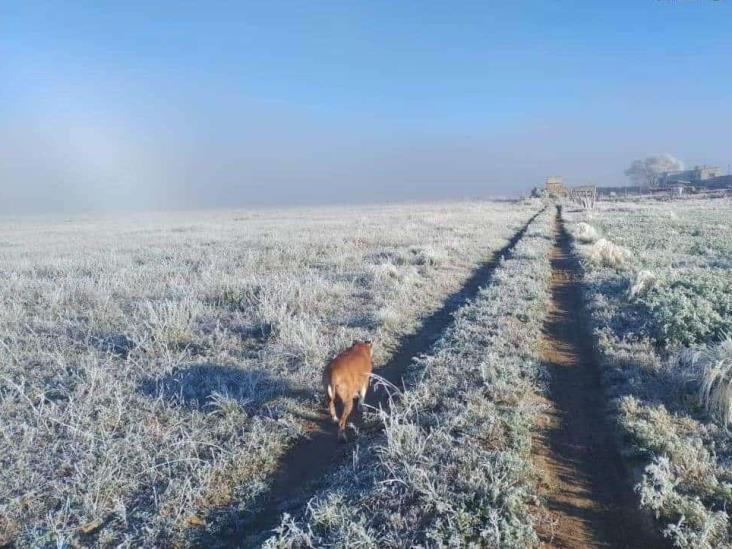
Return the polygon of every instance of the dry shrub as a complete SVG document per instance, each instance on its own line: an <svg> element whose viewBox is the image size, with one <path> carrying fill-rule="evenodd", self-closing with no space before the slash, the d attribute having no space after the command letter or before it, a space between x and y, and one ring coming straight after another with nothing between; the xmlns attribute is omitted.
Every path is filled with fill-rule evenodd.
<svg viewBox="0 0 732 549"><path fill-rule="evenodd" d="M628 294L631 298L641 297L647 294L657 283L657 277L651 272L647 270L642 270L635 273L630 283Z"/></svg>
<svg viewBox="0 0 732 549"><path fill-rule="evenodd" d="M726 426L732 423L732 339L728 338L720 343L710 347L700 352L697 359L702 371L702 380L699 394L701 403L709 412Z"/></svg>
<svg viewBox="0 0 732 549"><path fill-rule="evenodd" d="M583 222L577 224L575 232L575 237L581 242L586 244L595 242L599 239L599 235L595 228L588 224Z"/></svg>
<svg viewBox="0 0 732 549"><path fill-rule="evenodd" d="M603 238L594 243L590 248L588 252L588 258L594 265L609 267L617 269L623 268L629 261L631 257L630 251Z"/></svg>
<svg viewBox="0 0 732 549"><path fill-rule="evenodd" d="M14 542L20 531L20 525L16 522L10 519L0 515L0 547L12 547Z"/></svg>

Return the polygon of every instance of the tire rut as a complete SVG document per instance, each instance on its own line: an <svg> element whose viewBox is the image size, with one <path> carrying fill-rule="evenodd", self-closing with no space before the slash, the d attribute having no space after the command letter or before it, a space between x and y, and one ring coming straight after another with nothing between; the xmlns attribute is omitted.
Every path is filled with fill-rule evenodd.
<svg viewBox="0 0 732 549"><path fill-rule="evenodd" d="M356 442L341 443L337 439L335 429L324 412L305 438L295 443L283 456L277 471L272 478L270 487L249 510L238 511L224 519L213 532L204 533L194 541L194 547L255 547L261 545L279 523L283 513L297 515L322 485L327 473L345 462L356 446ZM455 312L475 296L480 288L490 283L494 272L502 258L511 252L531 224L545 209L536 213L515 233L504 247L492 254L491 259L477 268L459 290L449 296L440 308L427 317L416 332L403 338L387 363L374 371L394 385L403 387L402 378L413 359L427 352L451 323ZM385 391L370 390L366 400L369 405L388 409L390 403ZM359 442L362 446L371 442L362 434Z"/></svg>
<svg viewBox="0 0 732 549"><path fill-rule="evenodd" d="M557 207L554 230L554 244L550 252L552 273L550 306L544 326L541 345L542 361L550 377L547 397L540 398L547 407L540 419L534 445L535 463L545 479L544 493L549 520L540 535L545 546L573 548L598 547L667 547L638 508L630 477L615 444L613 431L606 415L606 403L601 384L600 372L595 359L591 331L584 321L580 265L571 250L571 240L561 216L561 207Z"/></svg>

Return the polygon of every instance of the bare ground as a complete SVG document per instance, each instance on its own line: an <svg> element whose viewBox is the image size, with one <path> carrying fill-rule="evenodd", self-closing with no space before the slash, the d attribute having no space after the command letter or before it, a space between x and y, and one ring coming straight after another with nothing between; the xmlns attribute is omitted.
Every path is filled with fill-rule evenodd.
<svg viewBox="0 0 732 549"><path fill-rule="evenodd" d="M219 520L219 524L213 533L206 533L197 539L194 545L198 547L258 547L279 524L283 513L297 515L321 486L327 473L345 462L352 454L357 441L342 443L337 440L336 429L324 412L317 420L311 422L308 437L297 442L283 458L269 489L253 508L231 513ZM427 352L452 322L454 313L464 304L475 296L481 287L489 284L499 261L511 251L524 234L531 223L541 212L537 212L510 240L505 246L493 254L490 260L479 267L462 286L444 302L442 307L426 318L417 332L403 338L388 363L376 370L377 374L400 388L404 385L402 379L413 359ZM387 392L370 389L366 400L369 405L388 409L389 403ZM369 433L362 432L358 444L369 444Z"/></svg>
<svg viewBox="0 0 732 549"><path fill-rule="evenodd" d="M535 461L542 474L549 519L541 534L544 545L571 548L600 547L666 547L639 512L631 481L615 445L611 426L607 422L605 401L598 367L595 361L590 330L583 322L581 276L578 262L571 252L570 239L558 209L555 221L554 242L550 255L552 269L551 302L542 336L542 359L550 376L548 396L542 398L547 408L540 420L534 444Z"/></svg>

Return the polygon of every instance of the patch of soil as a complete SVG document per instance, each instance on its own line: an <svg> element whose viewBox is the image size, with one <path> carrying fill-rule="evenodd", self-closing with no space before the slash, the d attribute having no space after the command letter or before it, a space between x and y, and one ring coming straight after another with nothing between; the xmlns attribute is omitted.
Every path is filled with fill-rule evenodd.
<svg viewBox="0 0 732 549"><path fill-rule="evenodd" d="M285 455L272 479L269 491L260 497L258 502L243 511L228 514L218 525L213 532L203 532L193 544L198 547L255 547L260 545L279 524L284 512L297 516L321 486L327 473L341 465L351 456L355 446L355 441L344 443L337 441L337 430L323 408L323 413L317 420L309 422L309 435L295 443ZM463 286L444 301L442 307L426 318L416 333L403 337L388 363L374 372L400 388L404 386L402 378L414 358L429 351L453 320L454 313L468 301L475 297L479 289L489 283L500 260L510 252L525 233L528 227L541 212L539 211L514 235L505 246L493 254L491 259L477 268ZM386 390L373 391L373 382L366 399L368 405L388 409L390 404ZM370 443L368 433L362 432L358 442L362 445Z"/></svg>
<svg viewBox="0 0 732 549"><path fill-rule="evenodd" d="M571 251L570 240L558 208L555 220L554 243L550 253L552 271L550 308L543 328L542 345L542 361L550 376L548 395L540 398L547 407L540 420L534 442L534 460L543 476L543 490L549 517L539 534L546 546L573 548L600 547L663 547L667 546L640 512L632 488L632 482L616 447L612 429L606 417L606 400L602 389L599 369L594 356L591 331L584 323L580 266Z"/></svg>

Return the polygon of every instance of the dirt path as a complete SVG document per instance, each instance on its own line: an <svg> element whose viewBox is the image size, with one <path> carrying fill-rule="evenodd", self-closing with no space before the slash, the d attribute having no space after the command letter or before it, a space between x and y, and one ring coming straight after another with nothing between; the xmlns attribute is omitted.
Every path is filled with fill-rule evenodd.
<svg viewBox="0 0 732 549"><path fill-rule="evenodd" d="M545 401L548 411L542 416L534 446L535 460L546 480L545 493L551 526L541 533L544 543L549 546L573 548L600 547L664 547L662 543L640 516L631 487L605 415L605 404L598 367L594 360L591 335L588 327L583 325L581 277L578 263L571 253L570 240L558 209L555 224L554 244L550 253L552 270L551 303L542 336L542 359L550 375L549 394Z"/></svg>
<svg viewBox="0 0 732 549"><path fill-rule="evenodd" d="M254 514L250 509L228 515L220 524L215 533L205 533L193 544L198 547L255 547L261 544L280 523L282 513L287 512L295 517L322 484L325 475L351 456L356 442L338 443L335 427L324 413L320 420L313 424L309 437L296 443L282 459L278 471L273 478L270 490L264 494L254 506L258 511ZM402 339L388 363L376 370L378 374L399 387L403 387L402 378L413 358L427 352L452 322L454 313L464 304L475 296L480 288L490 283L494 271L502 257L508 254L525 233L528 227L541 212L537 212L510 240L505 246L493 254L490 260L479 267L457 292L448 297L441 308L425 319L417 332ZM388 408L389 404L385 391L370 390L366 400L369 405ZM362 433L357 442L362 445L369 443L369 433Z"/></svg>

